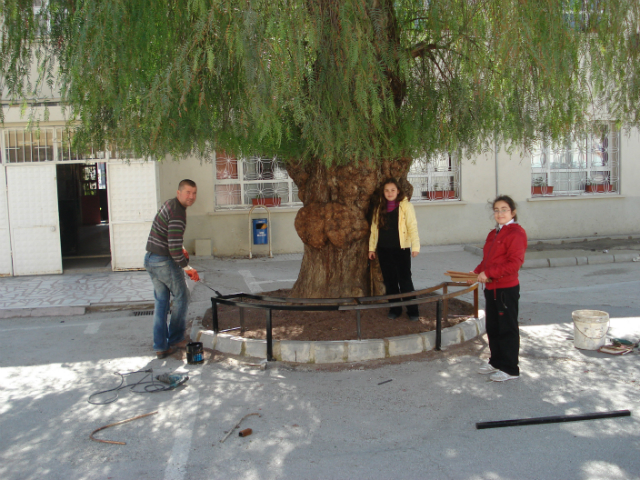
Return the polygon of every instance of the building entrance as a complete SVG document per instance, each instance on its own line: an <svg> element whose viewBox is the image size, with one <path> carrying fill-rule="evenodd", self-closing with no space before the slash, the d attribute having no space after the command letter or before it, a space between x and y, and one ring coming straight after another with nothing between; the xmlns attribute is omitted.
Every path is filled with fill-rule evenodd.
<svg viewBox="0 0 640 480"><path fill-rule="evenodd" d="M109 224L106 163L100 162L91 164L56 164L60 234L63 271L67 273L85 269L111 271L111 252Z"/></svg>

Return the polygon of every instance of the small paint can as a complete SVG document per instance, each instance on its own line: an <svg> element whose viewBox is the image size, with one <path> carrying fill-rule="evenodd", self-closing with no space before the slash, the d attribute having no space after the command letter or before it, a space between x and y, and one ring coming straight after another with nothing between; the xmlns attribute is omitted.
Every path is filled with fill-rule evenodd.
<svg viewBox="0 0 640 480"><path fill-rule="evenodd" d="M204 362L203 354L203 342L191 342L186 345L187 361L188 364L199 364Z"/></svg>
<svg viewBox="0 0 640 480"><path fill-rule="evenodd" d="M250 427L239 432L239 436L241 437L245 437L250 435L252 434L252 430Z"/></svg>

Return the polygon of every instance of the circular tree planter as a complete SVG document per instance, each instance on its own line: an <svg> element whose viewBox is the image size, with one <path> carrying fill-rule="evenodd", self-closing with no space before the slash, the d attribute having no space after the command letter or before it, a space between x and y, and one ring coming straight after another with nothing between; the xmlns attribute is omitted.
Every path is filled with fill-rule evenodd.
<svg viewBox="0 0 640 480"><path fill-rule="evenodd" d="M358 340L312 341L274 340L273 345L275 360L287 362L321 364L356 362L381 359L430 351L435 349L435 330L416 334L376 339ZM225 333L216 334L211 330L205 330L200 321L193 325L191 332L192 341L202 342L204 347L224 353L250 357L267 358L267 345L266 340L246 338ZM480 312L479 318L471 318L452 327L442 329L442 347L452 346L476 338L486 332L484 312Z"/></svg>

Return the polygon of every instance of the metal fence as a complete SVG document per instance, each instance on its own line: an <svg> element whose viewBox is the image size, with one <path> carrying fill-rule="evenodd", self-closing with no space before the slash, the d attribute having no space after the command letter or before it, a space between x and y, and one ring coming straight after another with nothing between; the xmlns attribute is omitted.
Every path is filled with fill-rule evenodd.
<svg viewBox="0 0 640 480"><path fill-rule="evenodd" d="M216 297L211 297L212 305L212 318L213 330L215 334L239 330L242 336L245 332L244 317L246 308L266 310L266 326L267 360L273 361L272 311L355 311L355 316L358 340L361 340L361 311L370 309L399 307L432 303L436 303L436 350L441 350L441 338L442 320L448 318L448 300L473 291L474 305L474 316L478 318L478 284L468 285L464 283L450 282L444 282L436 286L421 290L408 293L382 296L321 299L282 298L239 293L224 295L215 290ZM218 304L239 307L240 326L220 331L218 319ZM448 292L449 287L459 287L463 289L453 292ZM433 295L437 290L443 290L441 295Z"/></svg>

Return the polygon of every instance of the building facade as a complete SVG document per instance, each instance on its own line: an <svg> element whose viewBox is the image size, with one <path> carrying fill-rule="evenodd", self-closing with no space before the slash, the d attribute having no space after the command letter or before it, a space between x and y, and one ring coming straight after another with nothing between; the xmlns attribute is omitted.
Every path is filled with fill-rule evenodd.
<svg viewBox="0 0 640 480"><path fill-rule="evenodd" d="M74 153L62 108L51 106L45 122L42 107L36 107L39 127L29 129L18 107L5 107L5 120L0 137L0 275L61 274L74 259L101 258L114 270L141 269L149 227L162 201L174 196L180 179L191 178L198 183L198 201L189 209L185 246L193 255L247 256L251 245L251 219L265 217L265 209L253 206L263 204L270 209L272 249L274 254L299 253L304 248L294 229L294 219L300 205L296 186L278 159L258 158L238 159L219 151L211 163L194 158L166 159L162 162L122 159L115 148ZM640 230L640 136L637 131L622 133L610 128L555 150L543 145L531 152L508 153L503 147L470 160L447 156L432 162L414 161L409 177L414 187L413 201L416 211L422 244L426 245L480 243L494 224L489 202L498 194L509 194L518 204L518 218L532 240L637 234ZM265 245L252 246L254 255L266 254L269 250Z"/></svg>

